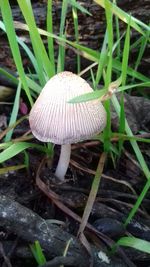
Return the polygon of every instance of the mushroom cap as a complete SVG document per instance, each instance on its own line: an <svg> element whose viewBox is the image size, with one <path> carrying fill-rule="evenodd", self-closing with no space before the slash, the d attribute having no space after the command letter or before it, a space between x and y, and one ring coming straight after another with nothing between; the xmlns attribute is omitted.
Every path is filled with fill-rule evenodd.
<svg viewBox="0 0 150 267"><path fill-rule="evenodd" d="M85 80L73 73L66 71L58 74L54 76L47 82L33 106L29 115L29 121L31 130L34 136L39 140L45 142L51 142L57 144L69 144L74 143L85 140L90 138L96 134L102 131L106 124L106 112L100 100L94 100L86 102L72 104L67 102L71 99L77 96L94 91L90 86Z"/></svg>

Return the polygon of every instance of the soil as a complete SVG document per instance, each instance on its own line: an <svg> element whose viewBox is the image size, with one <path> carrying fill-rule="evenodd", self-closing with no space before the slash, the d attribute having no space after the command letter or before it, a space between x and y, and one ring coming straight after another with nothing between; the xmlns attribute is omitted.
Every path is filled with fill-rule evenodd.
<svg viewBox="0 0 150 267"><path fill-rule="evenodd" d="M72 258L67 257L68 262L63 266L90 266L90 257L86 250L76 238L79 226L79 216L82 217L85 206L90 190L97 165L102 152L102 144L98 141L89 140L82 143L72 145L72 152L70 164L66 177L66 182L60 183L54 176L54 170L58 160L60 150L60 146L55 146L54 153L54 160L49 160L39 169L40 164L45 157L43 153L33 149L28 149L29 167L16 171L12 171L0 175L0 266L20 267L38 266L32 255L29 245L38 239L48 260L51 261L51 266L59 266L63 263L63 259L57 256L61 256L68 240L71 237L74 243L69 248L69 254ZM89 220L89 226L86 227L85 235L92 249L97 252L102 251L107 252L112 244L122 236L134 236L145 240L150 241L150 194L148 193L134 218L128 225L126 229L123 224L127 217L138 196L146 183L146 179L137 162L129 142L124 142L124 151L120 158L113 159L108 155L97 196ZM94 266L140 266L150 266L150 255L130 248L120 248L113 257L109 255L109 264L94 257ZM20 137L29 130L28 120L24 120L15 130L13 135L13 139ZM24 153L20 153L19 155L5 162L1 166L3 167L23 164L24 160ZM148 145L141 143L140 148L149 167L150 165L150 155ZM9 105L0 105L0 112L8 121L11 108ZM42 221L48 225L50 238L45 235L41 226ZM147 135L149 135L149 130L147 120L145 126L140 126L140 129L136 129L137 135L142 129L142 127L147 127ZM1 132L5 129L6 125L1 123ZM117 127L117 122L113 119L113 128ZM39 174L40 184L36 182ZM33 138L32 142L41 143ZM114 145L117 145L116 140L113 140ZM55 258L57 264L52 262Z"/></svg>

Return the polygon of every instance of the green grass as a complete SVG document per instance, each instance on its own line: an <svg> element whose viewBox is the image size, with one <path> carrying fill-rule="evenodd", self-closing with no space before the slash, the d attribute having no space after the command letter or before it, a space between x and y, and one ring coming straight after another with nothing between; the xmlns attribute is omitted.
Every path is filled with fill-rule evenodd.
<svg viewBox="0 0 150 267"><path fill-rule="evenodd" d="M9 43L13 56L18 72L22 83L25 91L32 106L33 102L30 92L30 91L28 87L25 75L22 61L18 44L15 32L14 26L13 19L10 6L8 0L4 1L0 1L0 3L1 11L7 34L9 42Z"/></svg>
<svg viewBox="0 0 150 267"><path fill-rule="evenodd" d="M112 248L111 254L112 252L113 254L116 250L118 246L129 247L136 249L142 252L149 253L150 255L150 242L137 238L133 237L124 237L120 238Z"/></svg>
<svg viewBox="0 0 150 267"><path fill-rule="evenodd" d="M17 117L19 109L20 102L21 86L21 81L19 81L17 89L15 98L13 108L11 114L10 120L9 122L9 126L10 126L14 123L16 122ZM13 133L13 129L12 129L6 134L5 138L5 142L10 141Z"/></svg>
<svg viewBox="0 0 150 267"><path fill-rule="evenodd" d="M46 20L47 27L47 32L52 33L53 33L53 24L52 9L52 0L48 0L47 7L47 22ZM49 37L48 39L47 37L48 45L48 54L50 59L52 63L52 67L54 71L54 73L56 72L55 69L55 58L54 51L55 53L54 48L54 39Z"/></svg>
<svg viewBox="0 0 150 267"><path fill-rule="evenodd" d="M111 92L115 92L104 101L104 105L107 112L107 125L103 133L95 138L102 142L104 151L109 155L110 154L113 160L121 156L124 150L124 141L128 141L133 150L134 155L145 177L145 184L136 202L127 217L125 222L125 226L131 221L146 195L150 187L150 171L141 151L139 143L150 143L150 139L142 138L133 135L127 120L124 107L124 90L128 93L132 94L132 90L143 93L143 88L150 86L150 78L142 74L138 70L145 50L150 40L150 27L144 23L117 7L116 1L102 0L95 0L96 3L105 9L106 23L106 31L103 39L99 46L98 52L81 44L80 43L80 37L78 15L80 11L89 16L92 14L88 11L75 0L70 1L66 0L62 1L59 35L55 35L53 31L53 25L52 10L53 0L47 0L46 30L39 29L36 24L30 0L17 0L20 9L25 20L25 24L13 21L11 8L8 0L0 0L0 5L3 21L0 21L0 27L7 35L10 48L15 63L18 76L16 77L10 74L5 70L0 67L0 72L8 79L17 86L17 89L11 116L10 115L9 127L5 132L0 133L1 139L5 137L0 145L0 163L4 164L11 158L16 156L20 153L25 153L25 162L17 166L4 167L0 168L0 173L5 173L6 171L24 168L28 165L28 158L30 153L30 149L36 149L41 152L52 156L53 152L53 146L48 143L48 147L28 142L28 135L26 140L13 140L13 130L16 125L21 122L17 120L21 89L23 89L27 96L30 106L32 106L35 99L41 91L47 80L57 73L64 70L66 57L65 53L66 45L76 52L77 72L80 75L89 71L89 78L93 84L93 92L89 94L83 95L70 100L70 104L87 101L94 99L102 99ZM132 237L124 237L116 243L116 246L120 245L132 247L149 253L149 243ZM66 18L69 4L71 5L74 30L73 42L67 39ZM112 132L111 125L111 104L112 104L119 118L119 127L117 133ZM29 33L32 48L30 48L15 34L18 28ZM44 258L40 250L39 245L37 242L31 249L38 263L41 264ZM97 192L99 182L95 185L96 177L93 182L90 195L94 195L91 206L87 207L86 220L89 215ZM20 47L24 50L31 64L31 68L27 70L24 69L20 51ZM139 39L132 44L130 38L132 30L137 31L139 35ZM134 49L138 50L136 59L134 63L129 65L130 55ZM89 66L84 70L81 69L81 57L90 60ZM125 30L123 33L120 32L120 21L124 22ZM47 38L48 48L44 46L43 38ZM112 142L114 137L118 138L117 145ZM116 94L121 92L121 98L119 101ZM54 50L56 42L58 46L58 53ZM98 88L101 84L101 89Z"/></svg>
<svg viewBox="0 0 150 267"><path fill-rule="evenodd" d="M37 239L34 243L35 244L31 244L30 247L31 251L33 255L36 260L36 261L38 264L38 266L43 265L46 263L46 259L41 247L39 242L38 241Z"/></svg>
<svg viewBox="0 0 150 267"><path fill-rule="evenodd" d="M75 38L76 43L79 43L79 36L78 25L79 27L78 22L78 15L77 11L78 12L76 7L72 7L72 15L74 24ZM77 54L77 73L80 73L81 69L81 59L79 54Z"/></svg>

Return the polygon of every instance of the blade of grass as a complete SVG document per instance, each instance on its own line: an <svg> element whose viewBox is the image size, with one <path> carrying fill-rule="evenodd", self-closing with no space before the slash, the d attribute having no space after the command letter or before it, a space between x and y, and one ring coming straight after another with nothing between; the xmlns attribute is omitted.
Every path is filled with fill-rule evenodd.
<svg viewBox="0 0 150 267"><path fill-rule="evenodd" d="M105 34L102 47L101 51L99 55L98 66L97 70L96 77L95 87L97 87L98 83L99 84L102 74L103 69L105 65L106 65L108 52L107 47L108 39L107 32L106 30Z"/></svg>
<svg viewBox="0 0 150 267"><path fill-rule="evenodd" d="M22 117L21 118L14 123L14 124L9 127L6 128L8 129L6 129L1 132L0 133L0 140L6 135L8 131L9 131L13 128L14 128L20 123L24 120L27 119L27 115Z"/></svg>
<svg viewBox="0 0 150 267"><path fill-rule="evenodd" d="M19 6L25 19L28 26L31 38L32 44L36 58L37 58L38 64L39 67L42 72L41 75L43 74L43 82L45 79L44 75L43 71L45 72L47 76L47 77L51 77L54 75L54 71L52 63L49 59L45 48L40 35L39 34L35 21L33 12L31 2L30 0L26 0L22 1L23 0L17 0Z"/></svg>
<svg viewBox="0 0 150 267"><path fill-rule="evenodd" d="M124 47L123 51L122 68L122 85L125 86L127 77L127 72L128 62L130 47L130 22L131 20L129 18L129 22L127 28L125 39ZM120 111L119 126L119 133L124 133L125 131L125 116L124 99L124 93L122 90L121 97L121 107ZM119 140L119 144L118 142L119 148L119 154L121 157L121 153L123 146L123 140Z"/></svg>
<svg viewBox="0 0 150 267"><path fill-rule="evenodd" d="M146 195L148 192L150 188L150 174L149 172L149 177L147 177L148 180L145 185L142 191L138 197L137 201L136 202L130 212L124 224L126 227L127 225L132 219L136 213L142 202L146 196ZM144 173L144 170L143 171Z"/></svg>
<svg viewBox="0 0 150 267"><path fill-rule="evenodd" d="M38 265L42 265L46 263L46 260L45 255L44 255L41 247L39 241L36 240L33 245L32 243L30 246L30 250L31 249L33 255L36 260L38 264Z"/></svg>
<svg viewBox="0 0 150 267"><path fill-rule="evenodd" d="M146 163L142 154L136 141L134 140L130 140L130 142L134 151L138 161L144 174L148 180L138 199L133 207L126 220L125 224L126 226L129 222L134 216L142 202L146 194L150 187L150 171ZM120 106L118 101L115 95L113 95L112 98L112 102L118 116L119 116L120 112ZM127 135L132 136L133 136L132 132L126 120L125 122L125 128Z"/></svg>
<svg viewBox="0 0 150 267"><path fill-rule="evenodd" d="M141 167L147 179L149 179L150 173L150 172L145 161L137 143L135 140L131 140L130 142L132 146L138 161L139 161ZM118 101L115 95L114 96L113 94L111 99L116 112L119 117L120 115L120 106ZM127 135L132 136L133 136L133 134L126 120L125 122L125 128Z"/></svg>
<svg viewBox="0 0 150 267"><path fill-rule="evenodd" d="M80 55L81 55L86 58L92 61L96 62L100 61L99 60L100 55L99 52L95 51L92 49L88 48L84 46L71 41L65 40L69 45L74 47L79 51L80 49ZM146 82L150 81L150 79L144 75L137 71L136 71L132 68L128 66L127 70L127 74L132 77L136 77L135 78L144 82ZM114 70L121 71L122 69L122 63L118 60L114 58L112 60L112 66ZM108 62L108 57L106 63L107 64ZM56 36L55 38L57 38Z"/></svg>
<svg viewBox="0 0 150 267"><path fill-rule="evenodd" d="M16 122L17 117L20 103L20 99L21 87L21 82L20 80L17 88L17 89L15 98L13 107L9 123L9 127L10 126ZM8 131L6 135L4 141L5 139L5 143L6 142L10 141L11 138L13 133L13 129L9 130L11 131Z"/></svg>
<svg viewBox="0 0 150 267"><path fill-rule="evenodd" d="M69 2L72 6L73 7L81 11L81 12L91 16L93 15L86 9L82 6L81 6L80 2L79 4L76 0L68 0L68 4Z"/></svg>
<svg viewBox="0 0 150 267"><path fill-rule="evenodd" d="M101 179L101 177L103 170L106 159L106 153L102 153L102 154L99 161L96 172L92 185L90 192L83 215L81 223L79 228L78 235L78 236L83 233L84 230L87 223L89 217L95 200L99 187Z"/></svg>
<svg viewBox="0 0 150 267"><path fill-rule="evenodd" d="M97 99L101 99L102 102L103 99L102 98L105 94L106 93L106 89L105 89L101 88L103 89L93 91L93 92L81 95L73 98L68 101L68 103L78 103L85 102ZM116 93L121 92L125 90L132 89L137 87L141 88L139 87L150 87L150 82L146 82L144 83L140 83L132 85L123 86L117 87L119 88L115 87L117 88ZM115 83L113 81L110 85L110 89L111 88L111 84Z"/></svg>
<svg viewBox="0 0 150 267"><path fill-rule="evenodd" d="M111 95L115 92L116 92L117 88L118 88L122 81L121 76L115 81L111 82L107 90L107 88L101 88L100 90L96 90L90 93L84 94L73 98L68 101L68 103L77 103L90 101L95 99L99 99L99 100L103 101L109 98L110 98Z"/></svg>
<svg viewBox="0 0 150 267"><path fill-rule="evenodd" d="M150 82L145 82L143 83L138 83L124 86L120 86L117 90L117 92L126 91L124 90L132 89L138 87L139 87L140 90L140 87L150 87ZM142 89L143 91L143 88Z"/></svg>
<svg viewBox="0 0 150 267"><path fill-rule="evenodd" d="M41 92L42 88L42 86L41 86L36 82L32 79L31 79L27 76L26 75L27 83L28 85L30 89L31 89L38 94Z"/></svg>
<svg viewBox="0 0 150 267"><path fill-rule="evenodd" d="M38 28L38 30L41 35L48 36L52 37L59 41L63 43L64 42L65 44L65 42L71 46L77 49L77 51L80 51L80 55L90 60L98 63L100 55L99 52L84 46L68 40L64 38L58 36L54 34L48 33L48 32ZM127 68L127 73L128 75L144 82L149 82L150 80L150 79L139 72L136 71L130 67ZM112 65L114 70L121 71L122 69L122 63L116 59L114 57L112 60ZM24 30L29 31L29 30L26 24L20 23L20 28ZM17 25L16 26L17 28Z"/></svg>
<svg viewBox="0 0 150 267"><path fill-rule="evenodd" d="M117 133L112 133L111 139L113 140L116 139L121 139L126 141L133 140L138 141L136 142L141 142L150 143L150 139L149 139L142 137L134 136L136 135L130 136L125 134Z"/></svg>
<svg viewBox="0 0 150 267"><path fill-rule="evenodd" d="M98 99L104 95L106 91L106 89L102 89L100 90L96 90L91 93L84 94L71 99L71 100L68 101L68 103L73 103L71 104L85 102L93 100Z"/></svg>
<svg viewBox="0 0 150 267"><path fill-rule="evenodd" d="M120 111L119 126L119 133L124 133L125 131L125 116L124 101L124 95L122 91L121 95L120 106ZM120 158L123 147L123 142L124 144L123 140L120 139L118 143L119 155Z"/></svg>
<svg viewBox="0 0 150 267"><path fill-rule="evenodd" d="M78 20L78 16L77 9L76 7L72 7L72 12L73 20L74 24L75 36L76 43L79 43L79 34L78 27L79 29ZM81 63L80 56L81 55L77 54L77 73L80 73L81 69Z"/></svg>
<svg viewBox="0 0 150 267"><path fill-rule="evenodd" d="M119 24L119 20L117 16L115 16L115 20L116 32L116 40L121 40L120 39L120 35ZM119 41L117 47L117 59L120 60L121 50L120 45L120 41ZM113 0L113 2L116 6L117 5L116 0Z"/></svg>
<svg viewBox="0 0 150 267"><path fill-rule="evenodd" d="M108 46L109 52L108 50L109 55L107 68L106 72L106 76L104 77L105 87L107 91L108 91L110 83L111 83L112 69L113 48L113 15L111 11L111 7L109 2L107 0L105 3L105 11L107 26L107 30L106 30L108 38ZM111 135L111 122L110 105L110 99L106 100L104 104L107 114L107 123L105 128L103 132L104 136L104 151L109 153L111 145L110 139Z"/></svg>
<svg viewBox="0 0 150 267"><path fill-rule="evenodd" d="M47 5L47 32L52 33L53 33L53 27L52 12L52 0L48 0ZM55 64L54 49L54 45L53 38L49 37L48 40L48 49L50 61L51 61L53 66L54 71L55 73Z"/></svg>
<svg viewBox="0 0 150 267"><path fill-rule="evenodd" d="M150 188L150 174L148 180L146 183L136 202L130 212L124 224L126 227L127 225L132 219L140 206L142 202L146 196L146 195L148 192Z"/></svg>
<svg viewBox="0 0 150 267"><path fill-rule="evenodd" d="M94 92L96 89L95 81L96 82L94 75L93 70L91 67L90 71L92 83L93 87L92 85Z"/></svg>
<svg viewBox="0 0 150 267"><path fill-rule="evenodd" d="M128 24L128 23L130 16L127 12L124 11L114 4L107 0L94 0L95 3L96 1L96 3L104 8L106 8L105 4L109 2L110 6L111 9L114 14L124 22ZM139 20L135 18L132 15L131 17L131 24L130 22L131 27L132 27L137 31L143 35L145 35L144 31L139 26L139 25L143 27L146 30L150 31L150 27L147 25L143 23Z"/></svg>
<svg viewBox="0 0 150 267"><path fill-rule="evenodd" d="M26 93L28 98L31 105L33 104L32 98L28 87L24 71L23 67L20 53L18 44L16 38L15 30L14 28L13 19L10 6L8 0L4 1L0 0L0 3L1 11L3 19L6 29L7 35L9 42L10 47L12 52L15 63L24 89Z"/></svg>
<svg viewBox="0 0 150 267"><path fill-rule="evenodd" d="M115 249L119 246L131 247L138 250L146 253L150 253L150 242L148 242L148 241L133 237L123 237L121 238L120 238L114 246Z"/></svg>
<svg viewBox="0 0 150 267"><path fill-rule="evenodd" d="M141 43L144 36L139 37L136 41L135 41L131 44L130 49L131 50L132 50L138 47L138 45L139 47Z"/></svg>
<svg viewBox="0 0 150 267"><path fill-rule="evenodd" d="M149 78L137 71L136 71L132 68L128 66L127 70L127 74L132 77L136 77L135 78L144 82L149 82L150 80ZM122 66L121 62L115 59L113 61L113 68L118 71L118 70L121 71L122 67Z"/></svg>
<svg viewBox="0 0 150 267"><path fill-rule="evenodd" d="M129 17L129 20L126 33L124 47L123 52L122 67L122 85L125 86L127 77L127 73L128 61L129 57L130 45L130 22L131 22Z"/></svg>
<svg viewBox="0 0 150 267"><path fill-rule="evenodd" d="M26 44L20 39L22 38L19 38L16 34L16 37L17 41L24 50L28 56L30 60L31 61L34 68L37 73L38 73L38 66L35 58L33 54ZM6 31L5 26L3 22L1 20L0 23L0 27L5 33Z"/></svg>
<svg viewBox="0 0 150 267"><path fill-rule="evenodd" d="M0 73L13 83L13 84L18 85L18 81L19 82L17 78L10 73L4 69L0 67Z"/></svg>
<svg viewBox="0 0 150 267"><path fill-rule="evenodd" d="M64 28L65 30L65 23L67 11L68 5L68 0L63 0L62 3L61 13L60 26L59 35L60 37L64 37L65 35ZM65 50L64 43L65 43L64 41L62 46L62 42L61 44L60 42L58 54L57 67L57 73L58 73L64 70L65 54Z"/></svg>
<svg viewBox="0 0 150 267"><path fill-rule="evenodd" d="M150 32L147 31L146 36L142 36L142 38L139 51L137 58L135 62L135 65L134 70L137 71L139 65L140 65L144 52L147 45L150 34ZM134 77L133 76L132 82L134 81Z"/></svg>
<svg viewBox="0 0 150 267"><path fill-rule="evenodd" d="M31 148L35 148L42 152L47 153L45 154L49 154L49 150L45 147L43 145L33 144L35 143L22 142L18 142L13 144L12 142L7 142L9 143L9 147L4 150L4 151L0 153L0 163L4 162L9 159L17 155L22 152L26 149ZM6 143L5 143L6 145L8 144Z"/></svg>

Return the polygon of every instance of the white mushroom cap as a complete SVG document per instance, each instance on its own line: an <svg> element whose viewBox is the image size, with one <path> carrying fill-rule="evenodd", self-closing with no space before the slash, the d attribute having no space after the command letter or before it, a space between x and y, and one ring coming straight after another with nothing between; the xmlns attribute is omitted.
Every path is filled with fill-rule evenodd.
<svg viewBox="0 0 150 267"><path fill-rule="evenodd" d="M72 104L67 102L74 97L93 91L89 84L85 80L78 76L70 72L65 71L54 76L47 82L38 98L35 103L30 113L29 117L29 121L32 133L38 139L44 142L51 142L57 144L69 144L77 142L91 138L94 135L102 131L106 124L106 113L104 108L102 104L99 100L94 100L86 102L80 103L76 103Z"/></svg>

